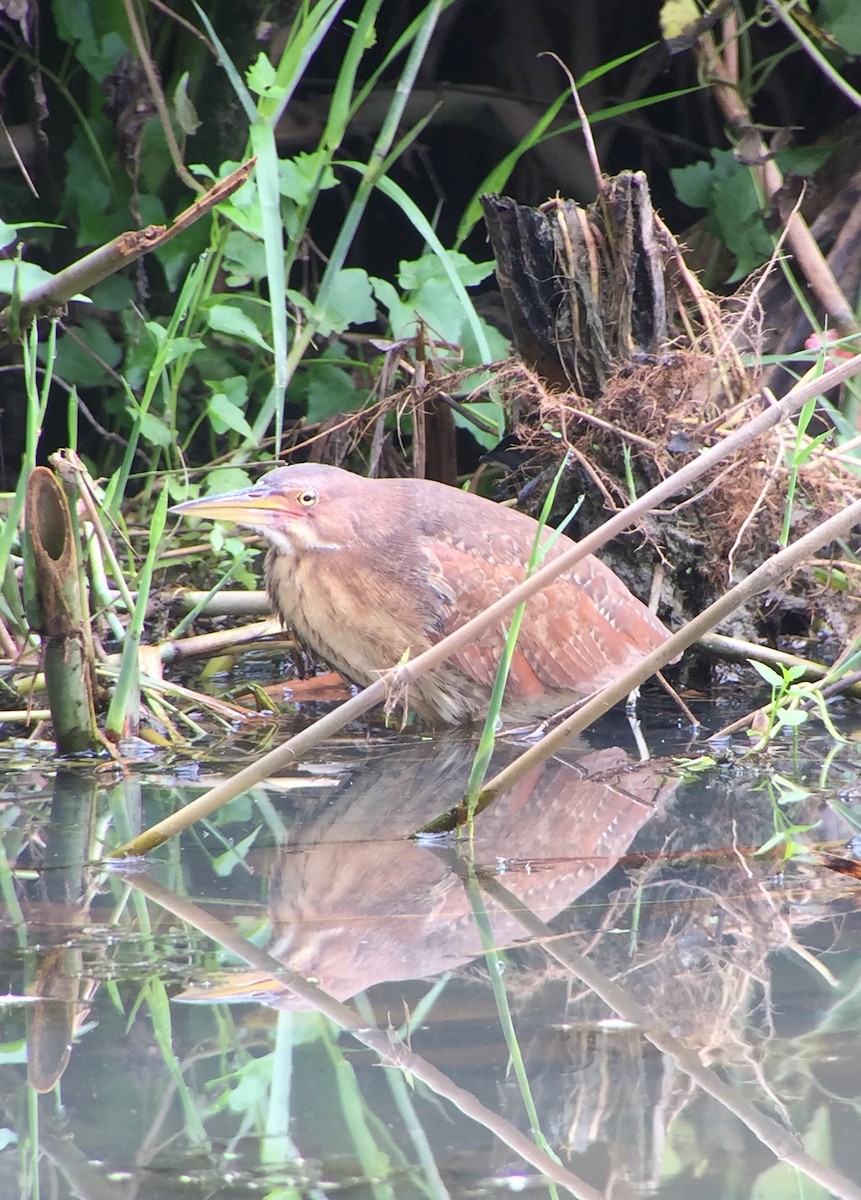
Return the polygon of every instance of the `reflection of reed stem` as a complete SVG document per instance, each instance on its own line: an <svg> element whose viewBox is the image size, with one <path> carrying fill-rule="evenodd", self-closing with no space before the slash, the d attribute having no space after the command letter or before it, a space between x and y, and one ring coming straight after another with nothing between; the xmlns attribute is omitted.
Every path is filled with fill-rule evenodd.
<svg viewBox="0 0 861 1200"><path fill-rule="evenodd" d="M549 956L571 971L621 1018L635 1026L643 1038L672 1059L675 1066L692 1080L706 1093L739 1119L779 1160L793 1166L843 1200L861 1200L861 1189L833 1167L819 1162L805 1152L796 1136L739 1095L712 1070L703 1064L697 1053L671 1034L656 1027L655 1017L644 1009L621 987L611 980L590 961L572 948L562 946L558 935L494 877L481 875L481 883L488 896L506 912L520 923L522 927Z"/></svg>
<svg viewBox="0 0 861 1200"><path fill-rule="evenodd" d="M129 885L245 962L283 985L285 993L292 992L377 1054L382 1061L397 1067L422 1081L438 1095L451 1103L465 1115L485 1128L544 1176L564 1187L579 1200L604 1200L603 1194L555 1161L510 1122L484 1105L469 1091L457 1085L447 1076L414 1052L390 1030L369 1027L365 1018L236 933L225 924L189 900L180 896L144 874L130 873L124 876Z"/></svg>

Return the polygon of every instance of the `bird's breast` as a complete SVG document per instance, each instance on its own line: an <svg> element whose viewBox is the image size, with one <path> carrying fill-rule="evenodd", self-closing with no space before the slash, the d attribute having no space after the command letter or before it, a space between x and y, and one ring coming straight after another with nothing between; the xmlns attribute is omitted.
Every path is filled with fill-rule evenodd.
<svg viewBox="0 0 861 1200"><path fill-rule="evenodd" d="M419 562L393 548L385 560L371 559L366 551L343 547L337 550L315 550L284 555L271 551L267 559L266 580L271 604L305 647L361 685L376 680L380 672L397 664L405 654L413 658L439 639L452 599L423 561Z"/></svg>

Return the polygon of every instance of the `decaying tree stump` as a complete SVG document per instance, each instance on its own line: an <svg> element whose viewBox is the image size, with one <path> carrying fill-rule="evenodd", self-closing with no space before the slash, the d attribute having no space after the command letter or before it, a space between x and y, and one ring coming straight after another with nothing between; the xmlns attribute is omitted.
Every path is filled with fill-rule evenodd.
<svg viewBox="0 0 861 1200"><path fill-rule="evenodd" d="M517 353L502 381L509 400L516 451L506 445L506 465L518 465L510 486L525 507L536 513L566 448L571 451L571 466L557 491L557 517L583 499L570 532L582 537L630 500L664 478L766 403L757 393L757 369L742 362L743 349L755 365L759 326L746 294L719 302L704 291L675 240L652 209L647 181L641 173L625 173L607 182L597 200L587 208L558 198L534 210L498 196L484 197L483 205L497 264L497 274ZM610 564L644 600L656 569L663 576L662 603L680 619L692 616L776 551L784 520L791 467L787 451L795 435L784 430L753 446L665 512L653 514L626 543L607 548ZM843 634L858 603L857 593L830 587L812 570L798 573L786 596L765 598L757 608L741 614L732 631L751 636L810 632L819 620ZM857 481L840 461L810 454L797 470L791 522L794 537L842 506L857 492Z"/></svg>
<svg viewBox="0 0 861 1200"><path fill-rule="evenodd" d="M621 367L663 351L668 334L665 274L670 249L656 226L647 180L641 172L623 174L608 182L606 192L587 210L569 200L553 199L539 209L528 209L505 197L484 196L483 208L497 264L497 277L519 355L548 383L574 388L582 396L593 400Z"/></svg>

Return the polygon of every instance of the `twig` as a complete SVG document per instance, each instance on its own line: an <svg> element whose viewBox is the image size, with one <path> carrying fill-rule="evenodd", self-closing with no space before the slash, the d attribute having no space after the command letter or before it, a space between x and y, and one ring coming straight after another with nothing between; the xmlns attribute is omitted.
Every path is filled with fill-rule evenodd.
<svg viewBox="0 0 861 1200"><path fill-rule="evenodd" d="M510 764L486 784L480 795L476 811L480 812L500 793L512 787L526 774L560 748L571 737L582 731L662 667L671 661L737 608L758 593L782 579L812 553L835 539L846 536L861 520L861 499L821 524L767 561L688 623L665 643L590 699L571 717Z"/></svg>
<svg viewBox="0 0 861 1200"><path fill-rule="evenodd" d="M605 189L605 178L602 170L588 117L580 99L579 92L572 74L567 66L559 56L552 52L548 51L539 56L546 55L554 59L566 75L581 124L581 130L592 170L597 192L599 196Z"/></svg>
<svg viewBox="0 0 861 1200"><path fill-rule="evenodd" d="M160 83L135 10L134 0L124 0L125 11L137 52L149 86L151 96L159 115L167 146L177 175L193 192L200 193L205 191L203 185L191 175L184 163L180 149L175 136L171 119Z"/></svg>
<svg viewBox="0 0 861 1200"><path fill-rule="evenodd" d="M574 416L585 423L614 434L624 440L645 448L654 454L660 449L657 442L627 430L622 427L583 410L572 406L563 400L559 407L568 415Z"/></svg>
<svg viewBox="0 0 861 1200"><path fill-rule="evenodd" d="M771 200L783 186L782 173L772 158L764 141L757 133L740 93L737 80L718 53L711 33L705 33L698 42L699 59L712 83L716 100L728 123L738 136L752 137L752 155L759 160L756 169L766 196ZM845 296L803 217L795 210L786 220L786 236L798 266L828 315L845 337L860 332L853 308Z"/></svg>
<svg viewBox="0 0 861 1200"><path fill-rule="evenodd" d="M247 181L256 161L253 157L215 185L177 217L170 227L151 225L143 229L125 232L40 284L21 298L17 322L22 329L33 317L65 304L75 296L148 253L166 244L237 190ZM12 310L10 305L0 312L0 333L10 333Z"/></svg>

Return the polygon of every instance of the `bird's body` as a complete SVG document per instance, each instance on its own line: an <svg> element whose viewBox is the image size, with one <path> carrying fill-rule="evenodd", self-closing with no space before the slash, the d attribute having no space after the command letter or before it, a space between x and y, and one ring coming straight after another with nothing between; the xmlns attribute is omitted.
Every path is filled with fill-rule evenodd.
<svg viewBox="0 0 861 1200"><path fill-rule="evenodd" d="M265 573L270 603L305 646L358 685L368 685L406 656L413 658L481 612L524 579L539 527L532 518L467 492L422 479L369 480L333 467L301 465L275 469L246 491L177 506L190 515L224 517L262 532L269 544ZM527 602L501 711L506 721L538 720L601 688L666 640L669 632L599 559L589 555ZM423 716L452 725L484 716L506 635L501 623L453 655L448 661L411 685L408 704ZM572 540L560 535L547 552L542 565L570 548Z"/></svg>

